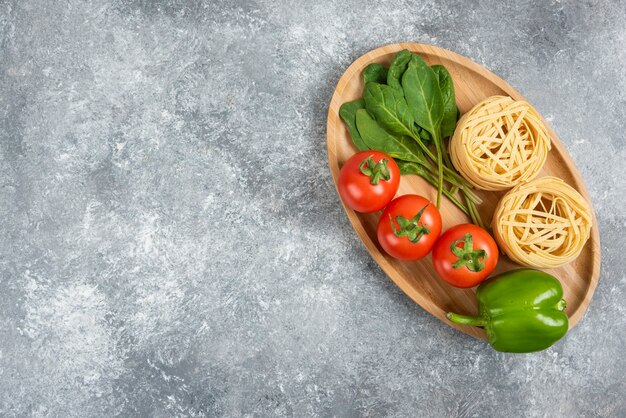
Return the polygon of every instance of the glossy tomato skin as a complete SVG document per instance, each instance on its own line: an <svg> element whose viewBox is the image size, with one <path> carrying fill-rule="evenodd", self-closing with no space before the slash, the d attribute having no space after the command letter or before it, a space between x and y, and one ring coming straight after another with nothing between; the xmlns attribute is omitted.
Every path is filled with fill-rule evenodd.
<svg viewBox="0 0 626 418"><path fill-rule="evenodd" d="M397 164L391 157L384 153L377 151L369 150L360 152L351 157L343 166L340 171L337 184L339 193L345 204L356 211L366 213L376 212L384 208L393 198L398 190L400 179L400 172ZM377 184L372 184L370 176L363 174L360 170L360 164L370 156L374 162L379 163L381 160L386 159L390 175L389 180L380 179Z"/></svg>
<svg viewBox="0 0 626 418"><path fill-rule="evenodd" d="M384 250L390 255L398 259L405 260L417 260L426 256L431 250L441 232L442 225L441 216L434 203L421 196L411 194L401 196L391 201L381 216L378 223L377 232L378 241ZM395 235L391 224L390 215L397 231L399 227L397 220L397 216L401 216L407 219L413 218L423 207L426 207L419 220L419 224L425 226L429 229L428 233L423 235L416 243L411 242L407 236L399 237Z"/></svg>
<svg viewBox="0 0 626 418"><path fill-rule="evenodd" d="M480 227L472 224L460 224L449 229L439 238L434 247L432 253L432 257L434 268L440 278L453 286L461 288L471 288L483 282L494 270L497 264L499 256L498 248L496 242L487 231ZM482 249L486 252L486 259L484 259L484 269L478 272L471 271L465 265L455 269L453 266L459 259L451 250L452 243L459 240L463 241L466 234L470 234L472 237L474 251ZM457 247L462 248L464 245L460 242Z"/></svg>

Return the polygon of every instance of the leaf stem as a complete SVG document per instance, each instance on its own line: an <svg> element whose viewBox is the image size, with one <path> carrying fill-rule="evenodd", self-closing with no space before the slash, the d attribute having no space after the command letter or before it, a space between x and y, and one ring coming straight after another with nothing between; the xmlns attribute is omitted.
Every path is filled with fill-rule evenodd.
<svg viewBox="0 0 626 418"><path fill-rule="evenodd" d="M447 149L447 147L443 138L440 138L442 151L443 152L444 162L446 166L452 169L453 168L452 163L449 156Z"/></svg>
<svg viewBox="0 0 626 418"><path fill-rule="evenodd" d="M470 213L467 207L460 202L449 190L443 189L443 194L456 206L466 215L470 217ZM425 171L418 174L436 188L438 186L438 182L436 178L429 173Z"/></svg>
<svg viewBox="0 0 626 418"><path fill-rule="evenodd" d="M441 145L439 135L436 131L433 135L433 141L435 145L437 156L438 181L437 199L436 204L437 208L440 209L440 204L443 187L443 166Z"/></svg>
<svg viewBox="0 0 626 418"><path fill-rule="evenodd" d="M464 193L475 203L479 204L483 201L478 196L471 191L471 185L456 172L453 167L446 152L446 164L450 164L442 166L446 175L444 179L450 183L463 189ZM418 134L411 132L411 136L417 143L427 157L431 160L437 162L438 168L438 174L442 167L441 159L441 152L439 152L440 147L437 147L438 139L433 137L433 141L437 150L438 158L431 151L422 141ZM441 173L438 178L442 178Z"/></svg>
<svg viewBox="0 0 626 418"><path fill-rule="evenodd" d="M470 218L471 218L473 223L481 227L481 228L485 228L480 215L478 212L476 207L473 201L465 194L465 198Z"/></svg>
<svg viewBox="0 0 626 418"><path fill-rule="evenodd" d="M476 209L475 204L479 204L483 201L473 191L471 186L452 168L451 161L449 167L442 163L442 154L437 146L439 138L433 138L437 151L437 158L433 153L422 141L420 136L413 132L410 134L424 153L422 160L418 163L429 172L430 178L425 178L426 171L420 174L424 178L437 188L438 192L437 197L437 206L439 209L441 193L447 197L467 215L471 218L473 223L483 227L483 223ZM468 205L466 206L460 203L457 199L453 197L454 192L452 193L443 190L443 180L460 189ZM437 162L437 168L433 167L432 161ZM436 168L437 179L434 177Z"/></svg>

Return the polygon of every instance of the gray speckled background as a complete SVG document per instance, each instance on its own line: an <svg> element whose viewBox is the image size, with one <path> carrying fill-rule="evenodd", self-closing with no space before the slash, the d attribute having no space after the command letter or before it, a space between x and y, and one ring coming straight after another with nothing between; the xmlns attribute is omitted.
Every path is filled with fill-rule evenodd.
<svg viewBox="0 0 626 418"><path fill-rule="evenodd" d="M0 2L0 415L41 417L134 416L447 416L451 417L524 416L626 416L626 319L624 250L626 154L626 3L622 1L453 1L431 2L401 1L243 1L24 1ZM587 181L598 218L603 250L602 276L591 306L580 325L553 348L534 355L504 355L432 318L394 286L367 254L345 217L327 169L325 127L328 102L339 76L354 59L372 48L399 40L432 43L461 53L499 74L528 97L559 133Z"/></svg>

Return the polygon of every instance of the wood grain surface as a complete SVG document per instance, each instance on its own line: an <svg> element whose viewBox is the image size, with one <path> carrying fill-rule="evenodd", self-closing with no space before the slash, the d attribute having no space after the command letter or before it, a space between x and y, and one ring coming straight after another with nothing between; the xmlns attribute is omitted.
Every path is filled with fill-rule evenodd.
<svg viewBox="0 0 626 418"><path fill-rule="evenodd" d="M482 100L493 95L508 95L517 100L527 100L506 82L484 68L465 57L444 49L428 45L412 43L399 43L378 48L365 54L351 64L340 79L331 100L327 122L327 145L330 171L336 184L339 171L344 162L358 150L352 143L348 132L338 114L339 108L343 103L361 97L363 86L361 71L369 64L375 62L389 65L397 52L405 48L419 54L429 65L442 64L449 70L454 82L457 104L462 114ZM381 213L367 214L357 213L343 205L353 227L369 252L390 278L413 300L426 310L447 324L478 338L486 338L482 329L450 323L444 315L449 311L466 314L477 314L475 289L460 289L452 287L439 279L433 269L430 255L422 260L411 262L399 261L387 255L378 244L376 238L376 226ZM590 302L598 281L600 272L600 244L597 224L594 212L591 237L579 257L573 262L560 268L543 270L558 278L563 285L570 324L570 329L580 321ZM552 142L552 147L545 165L539 176L552 175L559 177L576 189L590 202L583 180L565 148L551 127L546 123ZM417 175L402 176L398 196L411 193L422 195L434 201L436 197L436 190ZM441 210L444 231L453 225L471 222L462 212L443 197ZM505 192L488 192L478 191L479 196L484 200L479 209L485 223L490 223L496 204ZM520 267L502 255L494 274Z"/></svg>

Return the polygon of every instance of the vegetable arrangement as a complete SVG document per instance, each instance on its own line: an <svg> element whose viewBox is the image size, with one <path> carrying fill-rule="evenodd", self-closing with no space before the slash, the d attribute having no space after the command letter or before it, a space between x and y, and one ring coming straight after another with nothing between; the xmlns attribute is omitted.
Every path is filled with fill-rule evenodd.
<svg viewBox="0 0 626 418"><path fill-rule="evenodd" d="M339 110L339 115L346 124L354 144L360 150L375 150L383 152L395 159L402 174L417 174L437 188L437 209L443 195L470 217L475 224L483 225L475 205L482 201L472 190L472 186L456 172L449 157L444 139L453 134L458 116L453 82L447 70L441 64L430 67L417 55L405 50L398 52L388 69L376 63L368 65L363 72L365 85L362 99L344 103Z"/></svg>
<svg viewBox="0 0 626 418"><path fill-rule="evenodd" d="M535 231L524 235L527 244L537 252L559 251L563 242L575 242L576 247L568 253L568 262L577 255L588 237L591 218L580 195L571 195L572 203L562 198L565 185L550 193L539 190L523 179L536 175L545 161L550 146L549 136L539 117L529 104L498 96L482 101L456 123L459 116L452 79L445 67L438 65L430 67L417 55L405 50L398 52L388 69L377 63L366 66L362 75L365 83L362 98L343 104L338 111L359 151L342 166L338 180L338 191L346 205L359 212L371 213L383 210L377 225L377 241L387 254L401 260L420 260L432 252L433 268L442 281L459 288L478 287L476 293L479 309L477 317L449 312L447 317L451 322L484 328L491 346L498 351L521 353L543 350L562 338L569 328L561 284L555 277L537 270L519 269L490 278L499 260L499 245L515 262L519 259L511 256L510 244L520 230ZM497 209L492 223L497 233L497 242L484 228L476 207L481 201L474 191L474 187L487 190L501 190L519 180L523 183L504 197ZM398 190L401 174L417 174L437 189L436 204L414 193L394 198ZM439 211L442 195L464 212L474 223L453 226L442 234L442 218ZM568 221L587 231L579 239L568 233L576 229ZM519 202L503 205L508 196L519 197ZM452 136L450 147L454 153L451 161L445 139ZM516 192L524 184L531 198ZM530 173L526 159L531 155L535 164ZM483 163L472 160L471 152L487 161ZM523 264L538 268L526 257ZM554 235L565 230L565 238ZM489 167L489 172L480 168L481 164ZM490 185L497 179L498 187Z"/></svg>

